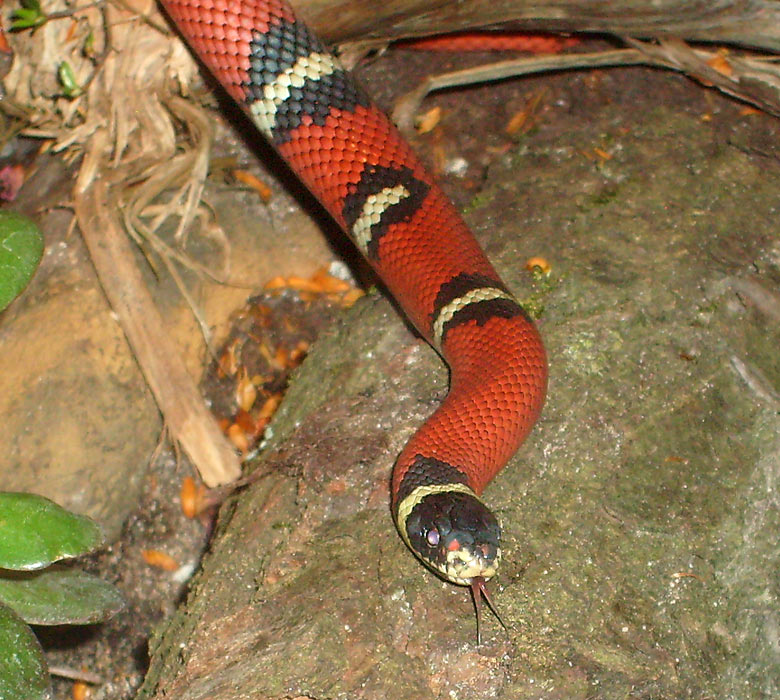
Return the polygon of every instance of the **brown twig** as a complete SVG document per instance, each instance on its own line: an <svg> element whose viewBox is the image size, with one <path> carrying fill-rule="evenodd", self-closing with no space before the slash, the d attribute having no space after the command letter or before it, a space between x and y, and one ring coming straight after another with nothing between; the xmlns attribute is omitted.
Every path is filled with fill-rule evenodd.
<svg viewBox="0 0 780 700"><path fill-rule="evenodd" d="M185 369L176 348L165 330L165 326L134 262L132 248L115 214L116 208L110 189L103 180L95 180L85 187L76 186L74 200L80 227L102 286L140 365L170 431L196 466L204 482L211 487L235 481L241 474L239 460L208 411L194 382Z"/></svg>
<svg viewBox="0 0 780 700"><path fill-rule="evenodd" d="M552 71L645 65L680 71L709 87L714 87L734 97L751 103L775 115L780 115L780 66L765 56L743 55L722 55L717 52L693 49L680 39L662 39L658 43L642 42L630 37L623 37L632 48L578 54L574 53L508 60L426 78L417 88L397 99L392 118L404 133L410 133L413 128L414 117L422 101L429 93L446 88L505 79L529 74Z"/></svg>

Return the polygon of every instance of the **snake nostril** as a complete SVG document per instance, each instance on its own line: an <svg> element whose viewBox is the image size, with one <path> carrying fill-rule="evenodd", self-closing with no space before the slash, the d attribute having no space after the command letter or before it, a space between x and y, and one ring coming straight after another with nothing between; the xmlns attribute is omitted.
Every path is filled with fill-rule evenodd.
<svg viewBox="0 0 780 700"><path fill-rule="evenodd" d="M488 543L484 543L478 547L483 559L487 560L491 560L495 558L496 552L496 548L492 545Z"/></svg>

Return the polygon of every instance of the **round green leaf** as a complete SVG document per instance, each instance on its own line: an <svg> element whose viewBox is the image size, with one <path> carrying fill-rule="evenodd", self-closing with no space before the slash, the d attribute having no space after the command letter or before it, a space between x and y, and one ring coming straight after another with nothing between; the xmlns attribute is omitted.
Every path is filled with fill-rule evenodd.
<svg viewBox="0 0 780 700"><path fill-rule="evenodd" d="M109 618L124 607L124 599L113 585L82 571L57 567L37 572L6 572L0 575L0 601L14 610L22 619L31 624L46 625L69 624L88 624L100 622Z"/></svg>
<svg viewBox="0 0 780 700"><path fill-rule="evenodd" d="M0 210L0 311L7 307L11 302L27 285L39 263L43 252L43 240L39 229L32 220L16 212Z"/></svg>
<svg viewBox="0 0 780 700"><path fill-rule="evenodd" d="M31 570L45 567L58 560L83 554L92 551L102 543L103 539L100 529L94 522L84 516L71 513L48 499L34 494L0 492L0 568L19 570Z"/></svg>
<svg viewBox="0 0 780 700"><path fill-rule="evenodd" d="M52 697L48 672L41 647L31 628L9 608L0 603L0 698L6 699L47 700Z"/></svg>

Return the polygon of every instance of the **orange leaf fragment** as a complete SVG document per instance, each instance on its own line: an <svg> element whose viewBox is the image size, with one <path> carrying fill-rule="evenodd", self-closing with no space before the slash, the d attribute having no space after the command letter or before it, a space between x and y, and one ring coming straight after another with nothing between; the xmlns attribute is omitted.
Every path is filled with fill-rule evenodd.
<svg viewBox="0 0 780 700"><path fill-rule="evenodd" d="M270 419L277 410L282 398L282 393L277 393L270 396L263 405L258 414L259 418L263 418Z"/></svg>
<svg viewBox="0 0 780 700"><path fill-rule="evenodd" d="M344 294L341 300L341 305L345 308L349 308L360 298L366 294L363 290L357 288L353 288Z"/></svg>
<svg viewBox="0 0 780 700"><path fill-rule="evenodd" d="M693 578L701 581L702 579L701 577L693 573L687 572L676 572L671 574L671 577L676 579L685 578Z"/></svg>
<svg viewBox="0 0 780 700"><path fill-rule="evenodd" d="M529 116L529 112L525 109L516 112L510 119L504 130L507 135L513 135L521 130L528 120Z"/></svg>
<svg viewBox="0 0 780 700"><path fill-rule="evenodd" d="M304 302L309 303L316 301L316 300L320 294L319 292L315 292L302 290L298 290L298 295L299 299Z"/></svg>
<svg viewBox="0 0 780 700"><path fill-rule="evenodd" d="M318 292L322 291L318 287L317 283L310 279L306 279L298 276L293 275L287 278L287 285L291 288L299 291Z"/></svg>
<svg viewBox="0 0 780 700"><path fill-rule="evenodd" d="M82 681L75 681L73 685L71 693L73 700L86 700L91 695L90 690L88 685Z"/></svg>
<svg viewBox="0 0 780 700"><path fill-rule="evenodd" d="M504 129L505 133L510 136L517 134L519 132L526 132L533 127L536 121L535 117L539 111L539 108L546 93L546 90L539 90L529 98L524 108L518 111L512 116Z"/></svg>
<svg viewBox="0 0 780 700"><path fill-rule="evenodd" d="M294 349L290 353L289 359L292 367L297 367L305 357L308 352L310 345L306 340L300 340Z"/></svg>
<svg viewBox="0 0 780 700"><path fill-rule="evenodd" d="M246 454L250 449L249 441L242 427L236 423L232 423L227 430L227 437L236 449L238 449L242 454Z"/></svg>
<svg viewBox="0 0 780 700"><path fill-rule="evenodd" d="M239 340L235 339L223 352L218 361L218 374L221 376L234 376L238 370L239 363L237 350L239 345Z"/></svg>
<svg viewBox="0 0 780 700"><path fill-rule="evenodd" d="M286 347L280 345L278 346L275 354L274 359L275 364L285 370L290 368L295 365L293 365L290 360L290 353Z"/></svg>
<svg viewBox="0 0 780 700"><path fill-rule="evenodd" d="M543 257L538 256L536 257L532 257L527 260L525 266L528 271L533 272L538 272L547 276L551 273L551 266L548 260Z"/></svg>
<svg viewBox="0 0 780 700"><path fill-rule="evenodd" d="M312 282L319 286L320 290L325 293L341 293L346 292L350 289L350 285L345 281L328 273L325 269L321 268L316 271L312 277Z"/></svg>
<svg viewBox="0 0 780 700"><path fill-rule="evenodd" d="M142 555L145 561L151 566L162 569L166 571L176 571L179 567L179 563L171 556L159 550L142 550Z"/></svg>
<svg viewBox="0 0 780 700"><path fill-rule="evenodd" d="M731 77L733 74L733 68L727 59L728 51L720 50L715 56L707 61L707 64L719 73L727 77Z"/></svg>
<svg viewBox="0 0 780 700"><path fill-rule="evenodd" d="M203 510L207 490L203 484L197 484L193 478L188 476L183 479L180 491L180 500L183 514L190 519L194 518L200 514Z"/></svg>
<svg viewBox="0 0 780 700"><path fill-rule="evenodd" d="M14 52L12 50L4 32L0 26L0 53L11 54Z"/></svg>
<svg viewBox="0 0 780 700"><path fill-rule="evenodd" d="M424 134L433 130L439 123L441 121L442 111L441 107L437 106L429 110L425 113L418 116L415 120L415 125L419 134Z"/></svg>
<svg viewBox="0 0 780 700"><path fill-rule="evenodd" d="M79 24L75 20L71 20L68 28L65 35L65 42L69 42L73 40L77 30L79 28Z"/></svg>
<svg viewBox="0 0 780 700"><path fill-rule="evenodd" d="M263 434L267 426L270 422L270 418L258 418L255 428L255 432L258 438Z"/></svg>
<svg viewBox="0 0 780 700"><path fill-rule="evenodd" d="M235 391L236 402L239 408L245 411L249 411L254 404L257 397L257 390L252 380L247 374L245 367L239 373L239 377Z"/></svg>
<svg viewBox="0 0 780 700"><path fill-rule="evenodd" d="M255 431L255 422L251 414L243 409L239 409L234 418L235 425L236 423L246 435L253 435Z"/></svg>
<svg viewBox="0 0 780 700"><path fill-rule="evenodd" d="M283 289L289 286L287 282L284 277L280 276L276 276L264 283L263 288L268 291L273 291Z"/></svg>
<svg viewBox="0 0 780 700"><path fill-rule="evenodd" d="M261 180L251 173L245 170L239 169L234 169L232 173L236 180L248 186L256 192L264 203L268 203L271 199L273 193L270 187Z"/></svg>

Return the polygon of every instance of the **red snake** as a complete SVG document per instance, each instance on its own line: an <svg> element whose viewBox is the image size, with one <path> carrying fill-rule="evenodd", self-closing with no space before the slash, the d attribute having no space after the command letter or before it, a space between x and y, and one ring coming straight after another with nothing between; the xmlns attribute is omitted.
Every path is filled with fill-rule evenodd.
<svg viewBox="0 0 780 700"><path fill-rule="evenodd" d="M391 486L391 507L398 530L409 548L432 570L454 583L472 586L476 604L485 593L484 582L495 574L500 561L499 522L478 496L519 447L539 415L545 397L547 370L544 347L535 326L499 278L455 208L432 179L386 116L371 103L332 55L283 0L162 0L163 5L195 52L367 258L421 334L444 358L452 371L449 395L406 445L395 464Z"/></svg>

